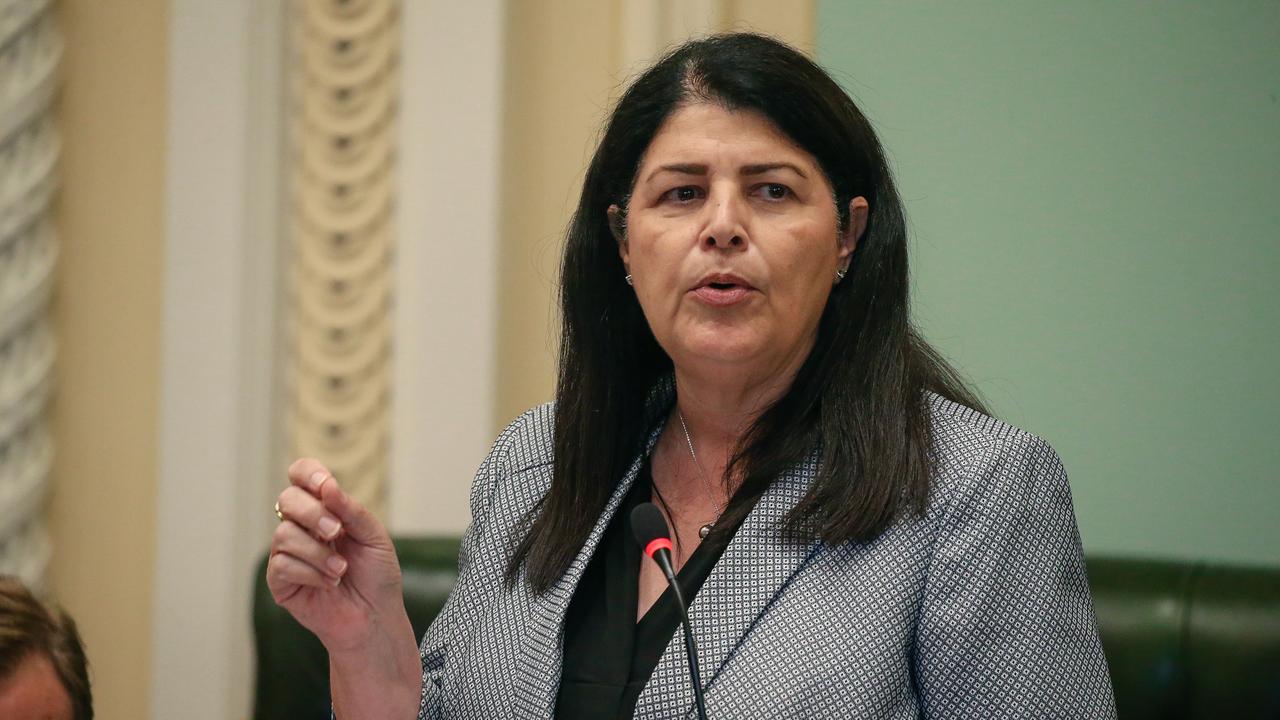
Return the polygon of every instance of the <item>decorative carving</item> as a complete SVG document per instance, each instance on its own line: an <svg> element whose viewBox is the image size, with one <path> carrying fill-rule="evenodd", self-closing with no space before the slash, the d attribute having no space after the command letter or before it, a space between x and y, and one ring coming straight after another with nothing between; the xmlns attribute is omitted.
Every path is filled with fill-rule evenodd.
<svg viewBox="0 0 1280 720"><path fill-rule="evenodd" d="M59 146L51 113L62 44L49 1L0 0L0 574L14 574L33 587L42 587L51 547L43 522L53 451L46 415L51 390L54 340L48 315L57 245L51 217Z"/></svg>
<svg viewBox="0 0 1280 720"><path fill-rule="evenodd" d="M289 92L290 274L288 371L289 391L289 455L320 457L361 501L381 511L384 502L389 436L389 394L390 374L394 176L399 6L394 0L296 0L291 7L292 50L288 66Z"/></svg>

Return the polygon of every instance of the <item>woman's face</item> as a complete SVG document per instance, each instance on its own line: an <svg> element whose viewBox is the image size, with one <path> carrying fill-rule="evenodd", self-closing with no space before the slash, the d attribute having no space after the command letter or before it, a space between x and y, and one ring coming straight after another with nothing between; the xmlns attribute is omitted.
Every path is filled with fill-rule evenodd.
<svg viewBox="0 0 1280 720"><path fill-rule="evenodd" d="M755 111L730 111L717 104L701 102L684 106L669 117L654 138L642 159L627 210L625 235L619 234L620 253L649 326L678 368L713 363L767 376L798 368L813 346L818 324L839 269L845 269L866 218L867 202L860 197L851 202L849 232L839 233L832 188L814 158L791 141L763 115ZM610 208L611 220L617 220L617 208Z"/></svg>

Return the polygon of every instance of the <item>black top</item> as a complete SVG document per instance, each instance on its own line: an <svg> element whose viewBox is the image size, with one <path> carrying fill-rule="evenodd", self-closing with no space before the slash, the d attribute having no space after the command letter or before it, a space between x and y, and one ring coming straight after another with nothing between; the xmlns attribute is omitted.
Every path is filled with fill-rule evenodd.
<svg viewBox="0 0 1280 720"><path fill-rule="evenodd" d="M566 613L562 675L556 703L556 717L561 720L616 718L631 719L640 693L679 626L681 617L674 595L669 587L637 623L639 563L652 561L644 557L631 532L629 521L632 508L651 500L652 481L647 461L610 523L582 577ZM729 532L717 533L701 542L676 576L687 602L691 603L735 532L736 527Z"/></svg>

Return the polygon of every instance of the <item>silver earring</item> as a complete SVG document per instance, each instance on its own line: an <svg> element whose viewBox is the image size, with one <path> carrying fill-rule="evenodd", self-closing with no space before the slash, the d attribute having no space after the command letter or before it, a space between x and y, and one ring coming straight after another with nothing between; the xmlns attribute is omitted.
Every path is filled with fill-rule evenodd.
<svg viewBox="0 0 1280 720"><path fill-rule="evenodd" d="M630 286L633 286L633 279L632 275L628 274L627 274L624 279L626 283Z"/></svg>
<svg viewBox="0 0 1280 720"><path fill-rule="evenodd" d="M841 281L845 278L847 271L846 269L837 269L836 272L837 282Z"/></svg>

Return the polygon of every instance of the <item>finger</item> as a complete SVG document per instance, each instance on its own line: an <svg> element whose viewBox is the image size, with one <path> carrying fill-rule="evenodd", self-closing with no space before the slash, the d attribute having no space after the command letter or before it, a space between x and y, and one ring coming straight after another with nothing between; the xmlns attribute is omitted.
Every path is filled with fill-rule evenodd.
<svg viewBox="0 0 1280 720"><path fill-rule="evenodd" d="M320 572L314 567L288 554L274 554L269 561L267 577L269 587L275 600L281 602L288 599L299 586L322 588L331 588L341 583L339 578L333 578Z"/></svg>
<svg viewBox="0 0 1280 720"><path fill-rule="evenodd" d="M282 553L308 563L322 573L331 577L340 577L347 571L347 561L333 550L328 543L320 542L300 527L291 522L281 523L274 533L271 547L273 553Z"/></svg>
<svg viewBox="0 0 1280 720"><path fill-rule="evenodd" d="M323 507L322 502L301 487L292 486L282 491L278 497L277 504L284 521L296 524L317 537L326 540L335 540L342 530L342 522Z"/></svg>
<svg viewBox="0 0 1280 720"><path fill-rule="evenodd" d="M288 470L288 476L291 484L305 489L318 497L322 486L327 479L332 479L332 475L326 466L315 458L304 457L296 460L291 464Z"/></svg>
<svg viewBox="0 0 1280 720"><path fill-rule="evenodd" d="M342 490L335 479L331 479L321 487L321 500L325 508L340 520L348 536L357 542L368 543L382 540L387 537L386 530L374 515L360 503Z"/></svg>

